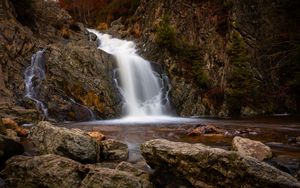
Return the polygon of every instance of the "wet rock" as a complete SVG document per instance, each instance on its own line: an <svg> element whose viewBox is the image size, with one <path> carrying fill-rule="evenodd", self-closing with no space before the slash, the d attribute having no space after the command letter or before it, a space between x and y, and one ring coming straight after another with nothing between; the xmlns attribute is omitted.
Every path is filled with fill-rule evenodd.
<svg viewBox="0 0 300 188"><path fill-rule="evenodd" d="M89 33L90 40L95 41L97 40L97 36L93 33Z"/></svg>
<svg viewBox="0 0 300 188"><path fill-rule="evenodd" d="M300 183L293 177L265 163L249 157L242 156L238 153L217 148L213 148L200 144L192 144L177 142L173 142L162 139L158 139L154 140L151 140L141 145L142 154L150 166L161 173L170 173L177 176L182 177L189 181L194 187L210 187L214 186L219 187L300 187Z"/></svg>
<svg viewBox="0 0 300 188"><path fill-rule="evenodd" d="M89 136L82 131L78 129L74 129L72 130L65 128L53 126L50 122L43 121L34 126L31 128L29 137L34 145L37 149L40 154L56 154L67 157L85 163L94 163L98 161L99 157L100 145Z"/></svg>
<svg viewBox="0 0 300 188"><path fill-rule="evenodd" d="M109 188L120 187L134 187L138 188L143 187L147 188L153 186L150 182L134 175L130 173L112 169L97 167L93 165L83 165L77 162L67 158L56 155L50 154L49 155L35 156L36 157L18 156L14 157L7 161L5 169L1 173L1 177L4 179L7 186L19 188L24 187L50 187L54 188L67 187L80 187L84 188L91 187L105 187Z"/></svg>
<svg viewBox="0 0 300 188"><path fill-rule="evenodd" d="M253 128L255 129L247 128L242 128L244 129L238 128L240 129L237 129L238 134L241 135L256 135L260 132L261 132L260 128Z"/></svg>
<svg viewBox="0 0 300 188"><path fill-rule="evenodd" d="M2 135L0 135L0 168L6 160L11 157L15 155L19 155L23 153L24 151L24 150L23 146L19 143L6 136Z"/></svg>
<svg viewBox="0 0 300 188"><path fill-rule="evenodd" d="M199 125L195 128L189 129L187 135L190 136L208 135L225 135L226 131L213 125L209 125L211 124L207 125Z"/></svg>
<svg viewBox="0 0 300 188"><path fill-rule="evenodd" d="M289 174L293 174L292 170L293 169L289 168L288 162L279 160L278 159L277 157L275 158L276 157L269 159L271 160L264 161L267 163L275 167L280 170Z"/></svg>
<svg viewBox="0 0 300 188"><path fill-rule="evenodd" d="M261 142L252 140L247 138L244 138L237 136L233 138L232 145L233 149L237 151L239 153L244 156L248 156L256 158L258 160L263 161L264 159L268 159L272 157L272 152L270 147L266 145Z"/></svg>
<svg viewBox="0 0 300 188"><path fill-rule="evenodd" d="M86 133L97 142L99 143L103 140L105 139L105 135L98 131L91 131Z"/></svg>
<svg viewBox="0 0 300 188"><path fill-rule="evenodd" d="M128 147L126 143L112 139L108 139L106 140L105 140L100 143L101 145L101 159L108 160L127 160L128 158Z"/></svg>

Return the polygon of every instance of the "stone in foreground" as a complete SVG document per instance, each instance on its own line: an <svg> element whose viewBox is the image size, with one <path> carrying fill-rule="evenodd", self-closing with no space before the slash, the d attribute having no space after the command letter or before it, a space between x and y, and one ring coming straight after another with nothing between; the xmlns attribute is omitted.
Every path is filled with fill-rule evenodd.
<svg viewBox="0 0 300 188"><path fill-rule="evenodd" d="M186 179L195 187L210 187L214 186L219 187L300 187L300 183L292 176L264 163L250 157L245 157L233 151L228 151L217 148L213 148L200 144L192 144L177 142L173 142L163 139L158 139L154 140L151 140L141 145L142 154L150 166L161 173L167 172Z"/></svg>
<svg viewBox="0 0 300 188"><path fill-rule="evenodd" d="M264 159L268 159L272 157L272 152L270 147L258 141L256 141L246 138L244 138L237 136L233 138L232 145L233 149L239 153L244 156L249 156L257 159L258 160L263 161Z"/></svg>
<svg viewBox="0 0 300 188"><path fill-rule="evenodd" d="M21 188L25 187L36 188L44 187L59 188L68 187L77 188L89 188L93 187L118 188L128 187L141 188L148 188L153 186L148 180L138 177L133 174L113 169L95 167L95 165L83 165L77 162L67 158L52 154L45 155L32 157L24 156L17 156L12 158L7 161L5 169L3 169L0 175L5 181L7 187Z"/></svg>
<svg viewBox="0 0 300 188"><path fill-rule="evenodd" d="M93 163L99 160L100 145L89 136L82 131L78 129L74 129L72 130L65 128L53 126L50 122L42 121L35 126L31 128L30 138L40 154L56 154L70 158L78 161L84 163Z"/></svg>
<svg viewBox="0 0 300 188"><path fill-rule="evenodd" d="M128 158L128 147L126 143L112 139L106 139L108 140L101 141L101 159L108 160L127 160Z"/></svg>

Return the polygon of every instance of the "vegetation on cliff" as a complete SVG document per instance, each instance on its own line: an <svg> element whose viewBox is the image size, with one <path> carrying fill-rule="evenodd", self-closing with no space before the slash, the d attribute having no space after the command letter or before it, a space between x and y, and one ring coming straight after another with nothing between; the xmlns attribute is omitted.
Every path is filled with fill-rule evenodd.
<svg viewBox="0 0 300 188"><path fill-rule="evenodd" d="M60 5L70 13L72 17L86 24L93 26L99 26L99 24L109 24L113 21L123 16L125 20L126 19L133 15L139 4L141 0L115 0L111 1L107 0L59 0Z"/></svg>
<svg viewBox="0 0 300 188"><path fill-rule="evenodd" d="M179 35L175 28L172 27L169 20L169 16L164 15L162 18L161 22L159 24L156 29L156 43L162 48L166 48L172 55L176 56L180 59L185 62L189 62L189 64L191 64L192 69L192 73L199 89L203 90L207 90L210 86L209 79L205 73L204 68L204 64L202 61L200 56L201 54L199 47L195 45L191 45L186 43Z"/></svg>
<svg viewBox="0 0 300 188"><path fill-rule="evenodd" d="M231 116L239 116L241 112L242 107L246 107L246 106L251 104L255 101L258 84L254 77L254 75L251 69L248 52L246 48L246 45L242 38L238 32L233 32L230 46L228 52L230 63L230 68L227 80L227 86L225 90L226 99L226 103L228 107L230 117Z"/></svg>

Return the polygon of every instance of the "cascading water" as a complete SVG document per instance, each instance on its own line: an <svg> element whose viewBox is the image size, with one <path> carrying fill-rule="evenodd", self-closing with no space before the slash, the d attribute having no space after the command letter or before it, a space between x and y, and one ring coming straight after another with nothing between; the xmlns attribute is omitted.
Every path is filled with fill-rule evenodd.
<svg viewBox="0 0 300 188"><path fill-rule="evenodd" d="M126 112L126 115L130 117L160 116L166 114L168 103L168 99L164 86L165 83L162 77L157 73L153 71L149 62L141 57L137 54L134 42L130 41L122 40L114 38L107 34L102 34L95 30L89 28L89 32L93 33L97 36L99 43L98 48L108 53L113 55L116 59L118 64L119 69L118 70L121 84L118 84L118 87L124 99Z"/></svg>
<svg viewBox="0 0 300 188"><path fill-rule="evenodd" d="M40 88L40 86L42 82L45 78L45 62L44 53L44 49L36 52L31 58L31 65L25 69L25 88L26 92L25 97L26 97L32 100L36 103L38 109L42 110L43 113L46 118L48 115L48 111L44 104L38 98L38 92Z"/></svg>

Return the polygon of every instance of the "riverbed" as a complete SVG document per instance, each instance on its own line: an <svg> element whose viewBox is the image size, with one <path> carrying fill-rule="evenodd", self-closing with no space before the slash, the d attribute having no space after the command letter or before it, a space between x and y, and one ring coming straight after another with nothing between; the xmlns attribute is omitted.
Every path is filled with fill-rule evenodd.
<svg viewBox="0 0 300 188"><path fill-rule="evenodd" d="M300 169L300 143L295 139L300 136L300 117L278 116L273 116L271 117L265 117L245 119L227 119L205 118L176 118L152 117L148 119L143 119L138 120L134 118L129 119L104 120L85 122L64 124L65 127L72 128L79 128L88 131L94 130L96 131L100 131L105 134L107 138L112 138L124 141L128 144L130 152L129 157L130 162L140 161L141 157L139 150L139 145L148 140L159 138L164 138L169 140L193 143L202 143L213 147L217 147L229 150L231 146L231 142L234 136L236 135L260 141L271 147L273 154L273 158L267 162L289 173L294 174ZM225 130L230 134L221 135L213 134L193 136L188 136L188 130L198 125L212 125Z"/></svg>

